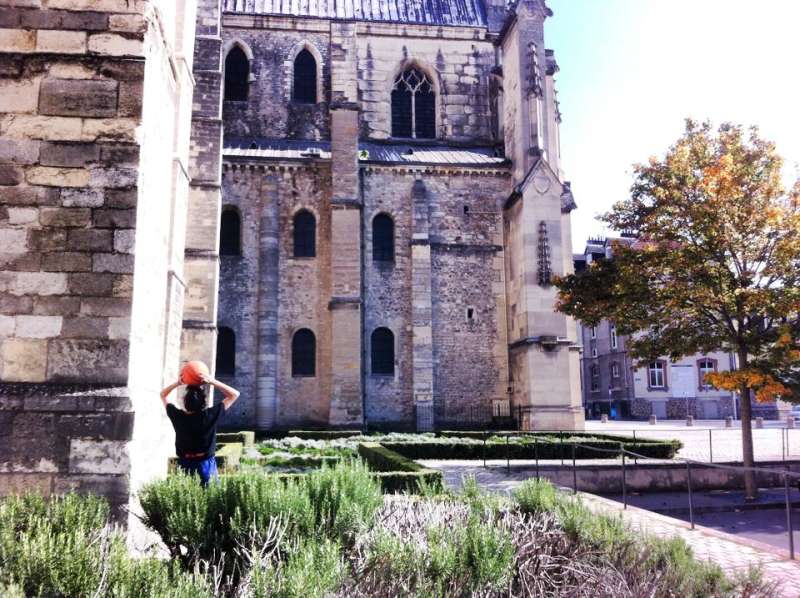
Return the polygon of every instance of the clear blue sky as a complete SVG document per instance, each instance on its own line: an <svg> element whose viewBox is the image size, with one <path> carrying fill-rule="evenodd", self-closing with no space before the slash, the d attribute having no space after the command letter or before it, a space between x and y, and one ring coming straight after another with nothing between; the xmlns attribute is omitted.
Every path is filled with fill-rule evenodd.
<svg viewBox="0 0 800 598"><path fill-rule="evenodd" d="M573 214L573 249L581 252L587 237L609 233L594 216L608 210L615 201L625 198L631 183L631 165L663 152L681 135L685 117L760 126L762 136L775 141L786 162L786 181L797 179L800 162L800 0L547 0L555 15L546 22L546 47L554 49L561 70L556 77L562 113L562 164L567 180L572 181L578 208Z"/></svg>

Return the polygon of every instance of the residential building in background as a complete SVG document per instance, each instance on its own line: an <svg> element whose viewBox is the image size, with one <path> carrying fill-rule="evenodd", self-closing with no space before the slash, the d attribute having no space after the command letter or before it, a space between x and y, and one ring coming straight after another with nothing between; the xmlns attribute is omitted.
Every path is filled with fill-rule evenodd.
<svg viewBox="0 0 800 598"><path fill-rule="evenodd" d="M674 362L665 357L637 368L628 351L629 337L618 334L614 322L603 320L596 326L585 326L579 323L579 334L582 346L581 373L583 402L587 418L599 418L603 413L614 419L646 419L655 414L659 419L683 419L689 414L698 419L738 418L738 394L716 389L705 382L705 374L718 371L728 371L735 368L735 355L723 351L691 355ZM594 261L613 258L612 243L634 243L635 239L630 237L588 239L583 253L574 255L576 273L583 270ZM777 418L778 412L775 403L753 403L753 417Z"/></svg>

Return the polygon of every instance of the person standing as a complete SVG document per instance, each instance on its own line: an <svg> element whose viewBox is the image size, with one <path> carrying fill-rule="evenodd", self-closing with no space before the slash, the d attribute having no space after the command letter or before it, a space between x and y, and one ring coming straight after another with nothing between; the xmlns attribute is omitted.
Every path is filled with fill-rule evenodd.
<svg viewBox="0 0 800 598"><path fill-rule="evenodd" d="M184 408L180 409L168 401L169 394L184 383L180 379L161 390L160 396L175 431L176 440L175 445L179 468L186 473L198 475L203 486L207 486L210 480L218 480L218 474L215 457L216 447L216 431L226 412L239 396L239 391L204 374L200 374L202 385L187 385L184 396ZM206 385L210 385L220 390L224 396L223 401L207 408L206 396Z"/></svg>

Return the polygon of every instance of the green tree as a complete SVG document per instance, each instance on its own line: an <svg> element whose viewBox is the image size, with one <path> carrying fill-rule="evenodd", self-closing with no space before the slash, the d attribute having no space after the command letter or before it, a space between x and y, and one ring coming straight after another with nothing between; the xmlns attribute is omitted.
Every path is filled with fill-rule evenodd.
<svg viewBox="0 0 800 598"><path fill-rule="evenodd" d="M760 400L778 398L800 401L800 213L800 181L789 191L781 183L782 162L773 144L760 138L758 130L724 123L716 132L710 124L687 121L684 135L663 156L635 166L630 198L615 204L612 211L600 217L613 229L632 233L638 240L631 244L615 243L613 259L596 262L584 272L558 279L559 309L591 326L603 319L614 321L620 333L632 335L631 354L641 364L665 355L675 360L685 355L722 349L737 355L738 370L709 375L706 381L717 387L740 392L744 466L753 466L750 393ZM754 497L757 491L752 473L745 476L746 496Z"/></svg>

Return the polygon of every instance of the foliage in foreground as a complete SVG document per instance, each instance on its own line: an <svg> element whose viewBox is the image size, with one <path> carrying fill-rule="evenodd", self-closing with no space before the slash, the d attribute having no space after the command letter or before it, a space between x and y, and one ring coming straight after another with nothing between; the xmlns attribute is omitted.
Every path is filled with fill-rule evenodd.
<svg viewBox="0 0 800 598"><path fill-rule="evenodd" d="M149 558L134 560L127 555L122 536L106 527L108 509L102 500L70 496L48 503L40 498L7 499L0 504L0 593L11 596L228 597L233 598L490 597L557 596L592 597L770 596L774 589L755 575L731 582L718 568L696 562L683 541L641 540L614 518L592 515L581 503L558 493L547 482L527 482L510 499L481 492L474 479L467 479L460 494L425 487L422 496L383 496L363 466L351 462L307 476L309 481L232 476L203 492L196 479L177 476L149 485L143 496L150 522L158 528L174 556L171 562Z"/></svg>

